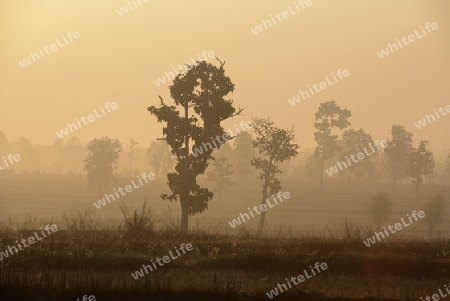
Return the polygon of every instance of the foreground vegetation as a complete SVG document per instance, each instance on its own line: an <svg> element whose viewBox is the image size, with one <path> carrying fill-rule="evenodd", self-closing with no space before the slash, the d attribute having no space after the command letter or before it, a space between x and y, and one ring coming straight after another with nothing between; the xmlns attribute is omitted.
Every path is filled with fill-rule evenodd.
<svg viewBox="0 0 450 301"><path fill-rule="evenodd" d="M269 300L265 293L287 278L298 275L310 265L316 262L327 262L328 270L281 294L276 300L417 300L447 283L450 265L447 239L428 241L398 241L391 239L368 248L360 241L364 234L359 227L345 223L339 233L333 238L292 238L284 233L262 238L258 238L245 232L238 236L215 235L197 232L182 235L177 232L165 231L142 233L143 238L132 238L124 231L61 231L6 259L0 265L0 294L3 300L67 300L87 294L96 296L97 300L148 300L153 298L164 300ZM150 259L166 255L168 250L182 243L193 243L194 250L138 280L132 278L131 273L150 263ZM31 236L32 230L22 230L17 233L2 233L1 250L18 238Z"/></svg>

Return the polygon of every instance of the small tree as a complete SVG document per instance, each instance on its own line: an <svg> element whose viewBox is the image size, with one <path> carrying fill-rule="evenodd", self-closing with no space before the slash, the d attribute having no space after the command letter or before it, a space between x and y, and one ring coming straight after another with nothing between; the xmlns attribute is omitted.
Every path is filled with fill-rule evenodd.
<svg viewBox="0 0 450 301"><path fill-rule="evenodd" d="M433 154L427 149L428 141L422 140L418 148L412 152L409 157L409 163L406 169L408 176L413 178L412 182L415 186L416 200L420 199L419 198L419 185L423 183L423 176L430 174L433 172L435 162Z"/></svg>
<svg viewBox="0 0 450 301"><path fill-rule="evenodd" d="M220 209L220 205L222 197L222 193L229 190L229 187L235 184L232 180L233 172L233 167L226 157L220 157L215 159L211 165L210 169L207 174L207 180L211 181L215 183L213 190L219 194L219 211Z"/></svg>
<svg viewBox="0 0 450 301"><path fill-rule="evenodd" d="M386 193L379 191L376 195L371 195L371 200L369 204L369 213L374 221L377 228L380 228L383 223L389 218L392 213L391 209L393 204L389 198Z"/></svg>
<svg viewBox="0 0 450 301"><path fill-rule="evenodd" d="M349 126L351 124L348 120L351 116L351 112L346 109L341 109L334 100L332 100L327 102L321 103L315 115L315 121L314 126L317 130L314 134L317 145L315 152L316 156L320 159L320 189L323 185L324 163L326 159L333 157L337 151L340 151L340 147L338 147L336 140L338 136L331 133L334 128L341 130Z"/></svg>
<svg viewBox="0 0 450 301"><path fill-rule="evenodd" d="M256 137L252 144L257 150L257 156L251 162L252 166L260 170L259 179L264 180L262 187L262 204L266 204L267 197L281 190L281 182L276 178L276 174L281 173L279 166L282 162L296 156L299 146L294 143L295 136L293 130L280 129L275 126L273 122L268 119L258 118L254 118L252 122ZM265 218L265 211L262 210L258 230L258 234L262 234Z"/></svg>
<svg viewBox="0 0 450 301"><path fill-rule="evenodd" d="M424 221L428 227L428 236L432 239L434 229L438 224L442 223L443 219L444 209L446 200L443 193L437 193L426 203L423 210L425 213Z"/></svg>
<svg viewBox="0 0 450 301"><path fill-rule="evenodd" d="M106 136L100 139L95 138L87 144L86 149L88 152L86 159L84 161L84 168L88 173L88 181L89 187L97 187L98 193L100 196L102 187L108 187L111 179L114 179L113 172L117 167L117 162L119 157L119 153L123 150L122 145L118 139L112 139Z"/></svg>

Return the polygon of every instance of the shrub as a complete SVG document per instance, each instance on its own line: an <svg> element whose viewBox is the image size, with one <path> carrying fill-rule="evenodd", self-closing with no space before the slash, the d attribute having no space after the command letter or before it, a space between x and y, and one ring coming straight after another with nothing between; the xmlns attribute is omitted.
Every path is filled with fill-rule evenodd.
<svg viewBox="0 0 450 301"><path fill-rule="evenodd" d="M146 198L144 198L144 202L140 212L138 212L138 209L132 208L128 208L124 203L120 208L124 217L124 221L120 228L123 230L126 237L137 238L143 238L154 233L154 226L155 220L154 215L150 208L151 207L147 208L146 203Z"/></svg>
<svg viewBox="0 0 450 301"><path fill-rule="evenodd" d="M374 221L376 227L380 227L382 223L388 219L392 213L391 209L393 204L389 198L386 193L379 191L376 195L371 195L371 201L369 205L369 213Z"/></svg>

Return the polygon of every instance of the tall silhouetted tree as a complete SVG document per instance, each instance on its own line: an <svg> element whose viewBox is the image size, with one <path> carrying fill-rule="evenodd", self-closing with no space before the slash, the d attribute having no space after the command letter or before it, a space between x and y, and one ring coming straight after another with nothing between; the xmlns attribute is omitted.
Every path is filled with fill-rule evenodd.
<svg viewBox="0 0 450 301"><path fill-rule="evenodd" d="M174 172L168 174L168 185L172 192L172 195L162 194L161 199L175 201L180 200L181 208L181 222L180 226L182 231L188 231L188 216L203 212L208 206L208 202L213 198L213 193L206 188L201 188L197 183L197 176L204 173L212 156L213 148L208 148L207 142L212 145L212 139L226 139L228 135L221 126L221 122L235 115L240 114L241 110L235 114L232 100L224 99L229 93L234 91L234 85L226 75L222 63L220 67L202 61L192 67L186 72L178 74L170 87L170 92L175 104L171 106L165 104L161 98L161 104L158 108L154 106L149 107L148 111L157 118L158 122L165 122L167 126L163 128L163 135L177 158L177 163ZM202 153L193 156L191 152L191 139L193 149L202 149Z"/></svg>
<svg viewBox="0 0 450 301"><path fill-rule="evenodd" d="M419 200L419 188L423 181L423 176L426 175L431 174L433 171L435 163L433 153L427 149L428 141L422 139L418 148L412 152L409 156L409 162L406 168L406 171L409 177L413 178L412 182L415 186L416 199Z"/></svg>
<svg viewBox="0 0 450 301"><path fill-rule="evenodd" d="M393 125L391 130L392 140L387 140L387 146L385 149L385 156L387 171L393 182L393 190L395 191L396 186L398 182L406 176L406 168L408 164L410 154L413 150L412 142L412 138L413 134L407 131L404 126L398 125Z"/></svg>
<svg viewBox="0 0 450 301"><path fill-rule="evenodd" d="M352 155L355 156L365 148L363 147L369 147L369 144L373 142L371 135L366 133L363 129L356 130L351 129L344 132L342 136L345 144L347 148L341 156L341 160L345 161L345 157L351 158ZM360 167L369 161L370 158L366 158L362 160L355 163L354 164L354 160L351 165L348 166L348 172L347 185L350 185L352 175L356 167Z"/></svg>
<svg viewBox="0 0 450 301"><path fill-rule="evenodd" d="M314 126L317 130L314 134L317 145L315 152L316 156L320 159L320 189L323 185L324 163L326 159L333 157L340 149L337 144L337 139L338 135L334 135L331 131L335 128L341 130L351 125L348 120L351 116L351 112L346 109L341 109L334 100L332 100L327 102L321 103L315 115L315 121Z"/></svg>
<svg viewBox="0 0 450 301"><path fill-rule="evenodd" d="M281 183L276 177L276 175L281 173L279 166L282 162L296 156L298 153L297 151L299 147L297 144L293 143L295 138L294 131L292 130L281 129L276 127L273 122L268 119L258 118L254 118L252 122L253 128L256 136L253 142L253 146L257 151L254 159L252 159L251 163L255 168L260 170L259 179L263 180L262 191L262 204L266 204L267 197L280 191L281 189ZM258 229L258 234L261 234L263 229L265 218L265 211L261 211L260 221Z"/></svg>
<svg viewBox="0 0 450 301"><path fill-rule="evenodd" d="M88 153L84 163L85 163L84 168L88 173L88 181L89 187L97 187L98 193L100 196L102 187L107 187L112 179L114 179L113 172L117 167L117 162L119 157L119 153L123 150L121 142L117 139L112 139L106 136L100 139L95 138L87 144L86 149Z"/></svg>

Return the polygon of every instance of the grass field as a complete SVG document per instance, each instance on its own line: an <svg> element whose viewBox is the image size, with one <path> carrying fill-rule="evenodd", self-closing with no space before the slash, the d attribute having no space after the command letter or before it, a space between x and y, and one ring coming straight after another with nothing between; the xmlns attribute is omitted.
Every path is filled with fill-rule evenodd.
<svg viewBox="0 0 450 301"><path fill-rule="evenodd" d="M28 237L37 229L48 223L56 223L61 230L40 242L0 262L0 300L75 300L85 295L94 295L99 300L270 300L265 293L317 262L327 262L329 269L280 295L275 300L415 300L434 293L450 281L450 258L448 230L448 204L444 213L444 221L438 228L433 240L427 238L426 225L419 222L369 248L361 242L373 231L367 211L368 195L380 189L388 192L394 203L393 213L387 223L393 224L412 211L420 209L429 195L443 187L426 186L422 188L423 200L416 202L411 185L400 186L395 194L388 187L356 185L349 189L330 183L322 192L304 183L284 183L282 191L290 191L291 198L268 211L264 237L257 238L254 231L258 218L254 219L234 229L227 222L261 201L260 188L256 183L233 187L229 193L223 195L220 208L217 199L213 199L209 211L190 219L190 234L182 235L173 230L178 223L179 204L162 201L158 196L166 190L165 181L154 181L138 189L122 200L128 205L140 206L145 196L156 215L157 231L142 238L129 238L118 227L122 221L118 201L96 210L92 203L98 199L95 191L88 191L83 178L25 178L21 179L0 179L0 252L17 239ZM168 250L182 243L192 243L194 250L138 280L132 278L131 273L150 263L150 259L166 255ZM128 182L124 180L117 185L124 187Z"/></svg>

